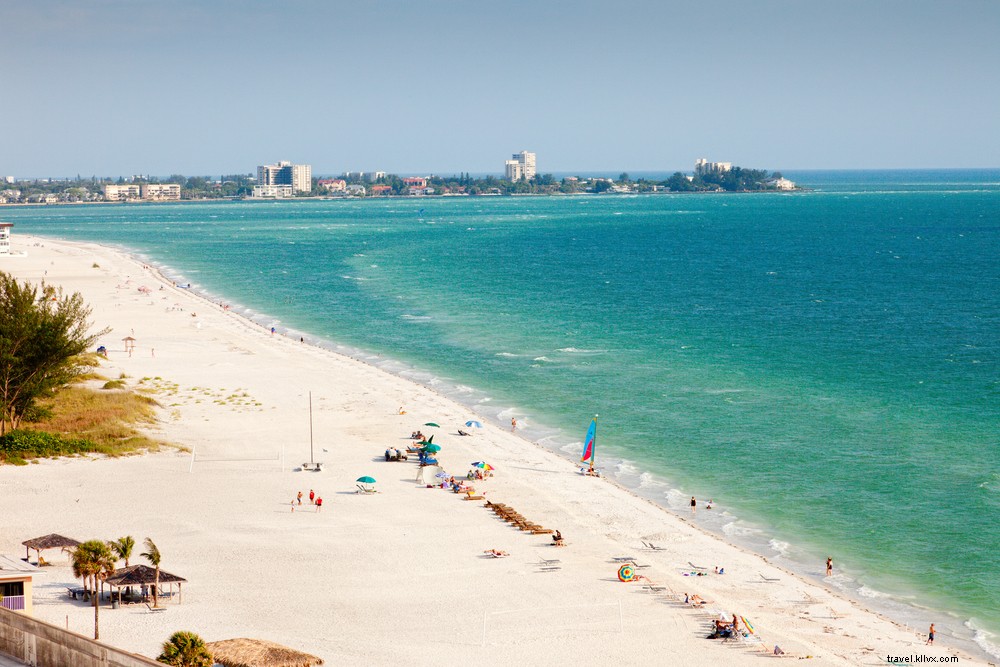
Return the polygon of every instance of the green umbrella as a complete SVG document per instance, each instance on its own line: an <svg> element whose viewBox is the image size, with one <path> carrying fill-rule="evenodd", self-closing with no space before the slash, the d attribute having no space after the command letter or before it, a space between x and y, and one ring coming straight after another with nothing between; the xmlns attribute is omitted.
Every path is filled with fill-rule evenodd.
<svg viewBox="0 0 1000 667"><path fill-rule="evenodd" d="M431 422L430 422L423 424L426 426L435 427L439 427L439 424Z"/></svg>
<svg viewBox="0 0 1000 667"><path fill-rule="evenodd" d="M359 478L355 481L362 483L368 484L372 484L376 483L376 480L370 476L364 476Z"/></svg>
<svg viewBox="0 0 1000 667"><path fill-rule="evenodd" d="M424 447L424 451L431 453L437 453L441 451L441 447L433 444L429 444Z"/></svg>

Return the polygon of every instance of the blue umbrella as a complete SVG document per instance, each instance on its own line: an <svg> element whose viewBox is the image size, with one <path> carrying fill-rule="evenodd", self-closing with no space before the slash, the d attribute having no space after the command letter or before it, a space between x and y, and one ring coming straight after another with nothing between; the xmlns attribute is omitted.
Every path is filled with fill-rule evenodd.
<svg viewBox="0 0 1000 667"><path fill-rule="evenodd" d="M482 424L478 421L474 420L470 420L464 424L468 427L482 428Z"/></svg>
<svg viewBox="0 0 1000 667"><path fill-rule="evenodd" d="M355 481L362 483L367 484L372 484L377 483L375 479L369 476L364 476L359 478Z"/></svg>

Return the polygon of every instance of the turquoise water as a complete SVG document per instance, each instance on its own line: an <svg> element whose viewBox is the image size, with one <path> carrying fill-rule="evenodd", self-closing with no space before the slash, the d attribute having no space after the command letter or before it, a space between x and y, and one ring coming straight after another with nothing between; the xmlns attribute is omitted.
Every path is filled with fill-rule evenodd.
<svg viewBox="0 0 1000 667"><path fill-rule="evenodd" d="M713 499L722 511L701 521L809 575L820 576L826 555L833 555L840 573L832 584L916 623L936 619L939 628L993 651L1000 628L1000 461L1000 170L923 172L808 172L786 175L815 189L792 194L447 199L9 208L0 213L19 232L124 245L218 300L246 308L258 322L358 349L357 354L434 386L501 423L516 415L528 436L574 455L592 414L600 413L599 466L645 495L675 508L691 495Z"/></svg>

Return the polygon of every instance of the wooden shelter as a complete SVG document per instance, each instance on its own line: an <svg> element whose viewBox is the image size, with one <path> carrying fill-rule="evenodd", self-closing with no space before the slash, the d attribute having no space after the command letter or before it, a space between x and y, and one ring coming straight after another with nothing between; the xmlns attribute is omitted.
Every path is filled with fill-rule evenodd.
<svg viewBox="0 0 1000 667"><path fill-rule="evenodd" d="M156 584L156 572L155 568L142 564L139 564L117 569L102 582L112 588L112 598L117 591L120 604L121 600L121 588L126 587L140 587L144 586L151 587ZM161 588L165 583L171 587L168 595L157 594L164 597L171 597L173 593L173 586L176 582L179 602L182 602L182 591L181 584L188 580L165 571L161 569L159 573L159 584Z"/></svg>
<svg viewBox="0 0 1000 667"><path fill-rule="evenodd" d="M211 654L215 663L230 667L311 667L323 664L323 660L319 657L295 650L270 641L254 639L240 638L206 643L206 647Z"/></svg>
<svg viewBox="0 0 1000 667"><path fill-rule="evenodd" d="M41 551L54 548L72 548L78 546L81 542L58 534L50 534L43 536L27 540L21 543L26 547L26 558L30 557L30 550L35 550L38 564L43 566L44 562L41 557Z"/></svg>

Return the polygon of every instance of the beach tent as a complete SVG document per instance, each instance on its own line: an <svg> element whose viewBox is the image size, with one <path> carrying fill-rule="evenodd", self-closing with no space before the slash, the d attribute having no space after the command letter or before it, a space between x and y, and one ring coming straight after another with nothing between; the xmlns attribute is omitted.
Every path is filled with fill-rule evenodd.
<svg viewBox="0 0 1000 667"><path fill-rule="evenodd" d="M215 663L228 667L311 667L324 664L321 658L269 641L254 639L239 638L205 643Z"/></svg>
<svg viewBox="0 0 1000 667"><path fill-rule="evenodd" d="M112 596L116 591L121 602L121 588L125 587L146 586L153 587L157 581L155 568L142 564L116 569L103 583L112 588ZM159 584L161 588L166 584L170 584L170 595L172 595L173 584L177 583L178 600L182 603L182 591L181 584L188 580L165 571L161 569L159 573Z"/></svg>
<svg viewBox="0 0 1000 667"><path fill-rule="evenodd" d="M30 555L28 550L35 550L37 556L36 560L41 564L41 551L53 548L59 548L61 549L77 547L81 542L58 534L50 534L21 542L26 548L26 558Z"/></svg>

